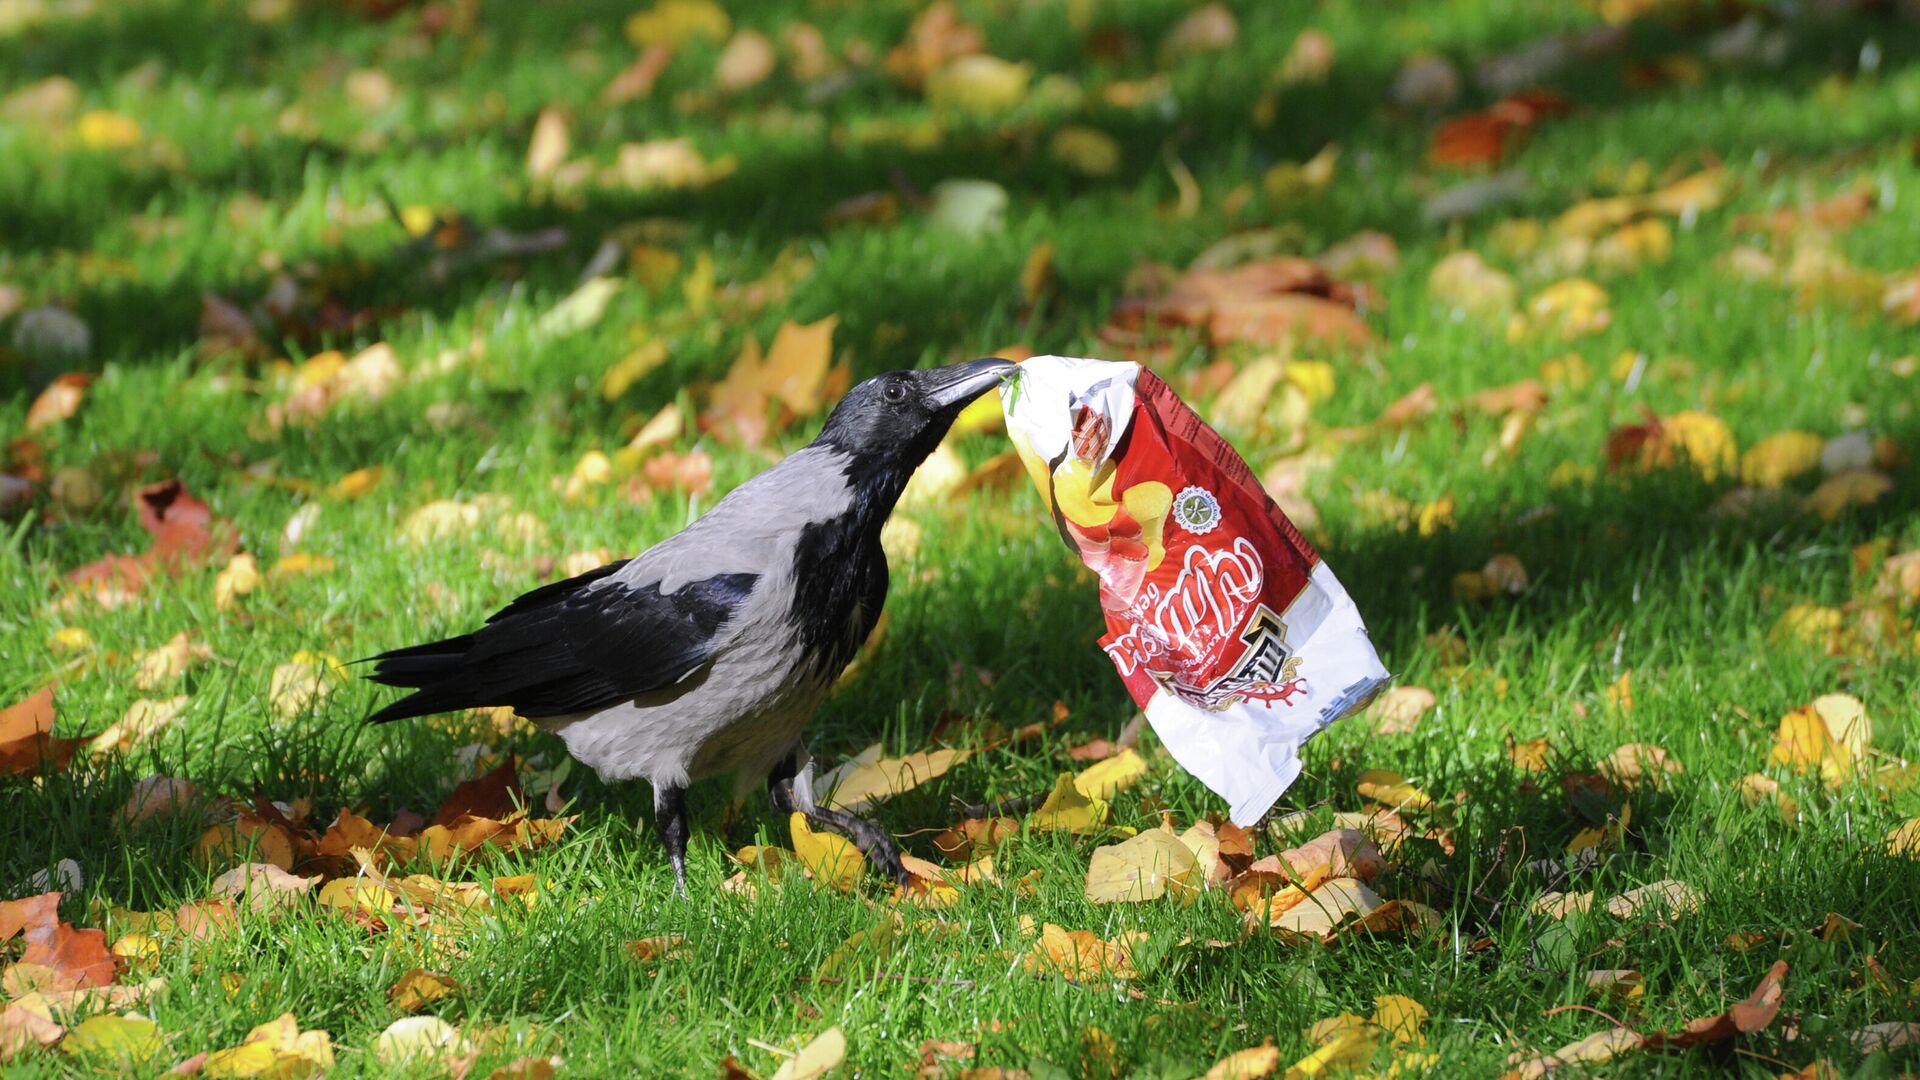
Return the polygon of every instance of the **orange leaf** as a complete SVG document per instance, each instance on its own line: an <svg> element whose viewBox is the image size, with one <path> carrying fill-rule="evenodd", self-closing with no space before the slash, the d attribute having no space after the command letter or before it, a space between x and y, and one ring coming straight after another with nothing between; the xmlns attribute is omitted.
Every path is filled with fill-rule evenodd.
<svg viewBox="0 0 1920 1080"><path fill-rule="evenodd" d="M37 432L50 425L72 417L82 402L87 388L93 380L93 375L82 373L66 373L55 378L36 398L29 409L26 426L29 433Z"/></svg>
<svg viewBox="0 0 1920 1080"><path fill-rule="evenodd" d="M51 734L55 719L52 688L48 687L16 704L0 711L0 775L31 773L50 763L54 768L63 767L84 740L55 738Z"/></svg>
<svg viewBox="0 0 1920 1080"><path fill-rule="evenodd" d="M230 556L237 547L237 535L227 522L216 520L207 504L190 495L182 482L176 479L145 486L134 493L139 522L152 538L148 550L138 555L110 555L68 572L67 580L87 586L103 598L136 591L154 576L177 573L212 560Z"/></svg>
<svg viewBox="0 0 1920 1080"><path fill-rule="evenodd" d="M518 782L516 761L510 757L505 762L485 775L459 784L443 803L430 824L438 826L452 825L463 817L505 819L525 802L525 795Z"/></svg>
<svg viewBox="0 0 1920 1080"><path fill-rule="evenodd" d="M103 931L96 929L76 929L64 923L57 923L48 934L29 933L27 948L20 958L20 964L37 964L53 970L73 980L76 987L98 986L112 983L117 975L118 960L110 951Z"/></svg>

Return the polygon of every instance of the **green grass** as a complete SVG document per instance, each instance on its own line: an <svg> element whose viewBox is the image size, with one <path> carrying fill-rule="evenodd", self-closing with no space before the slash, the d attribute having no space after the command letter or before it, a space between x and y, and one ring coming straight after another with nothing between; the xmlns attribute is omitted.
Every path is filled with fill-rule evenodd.
<svg viewBox="0 0 1920 1080"><path fill-rule="evenodd" d="M761 799L730 815L724 783L695 789L690 901L676 901L643 786L567 781L579 818L565 843L474 871L540 874L549 890L533 911L492 914L442 958L326 914L247 919L235 936L161 953L168 988L146 1006L169 1041L149 1071L227 1045L283 1011L333 1034L343 1076L384 1072L364 1051L391 1019L385 989L409 966L437 966L466 988L436 1010L457 1024L513 1026L580 1075L712 1075L728 1054L766 1076L778 1059L749 1040L792 1046L838 1023L859 1076L910 1075L926 1038L979 1042L978 1064L1078 1076L1089 1025L1115 1038L1124 1075L1192 1077L1225 1053L1273 1039L1287 1062L1307 1054L1306 1025L1398 992L1427 1006L1437 1075L1493 1075L1515 1048L1547 1050L1605 1026L1589 1003L1653 1032L1737 1001L1780 954L1789 959L1784 1023L1728 1052L1628 1058L1615 1075L1771 1075L1822 1057L1871 1076L1914 1061L1856 1055L1844 1035L1871 1021L1919 1019L1914 997L1862 984L1870 956L1903 988L1920 975L1920 863L1887 858L1882 839L1920 800L1782 776L1805 816L1791 831L1733 787L1765 764L1778 716L1830 690L1864 700L1886 756L1919 754L1913 609L1889 646L1829 655L1771 632L1791 604L1842 605L1869 592L1855 545L1920 543L1920 481L1904 467L1886 497L1828 523L1793 511L1741 519L1708 512L1732 481L1672 472L1551 484L1562 463L1601 467L1611 427L1695 407L1725 418L1742 448L1777 430L1872 431L1920 449L1911 326L1720 270L1733 218L1870 186L1881 208L1833 243L1858 266L1897 272L1920 251L1914 24L1875 16L1788 24L1793 44L1781 68L1708 65L1703 81L1628 90L1622 66L1700 49L1703 19L1645 19L1623 53L1578 62L1550 80L1575 104L1513 157L1531 184L1518 203L1451 226L1421 224L1422 199L1458 177L1423 162L1432 123L1387 108L1384 88L1405 57L1426 49L1464 63L1597 18L1561 3L1241 5L1235 47L1168 70L1176 107L1162 112L1031 100L1009 118L951 122L929 147L846 137L933 119L926 102L869 67L814 103L784 74L731 100L707 86L716 46L687 46L647 100L605 109L595 95L635 53L620 31L631 4L482 4L474 31L426 37L413 10L381 24L318 3L260 25L237 3L154 0L0 27L0 97L54 74L144 129L135 149L88 151L32 123L0 121L0 279L88 321L97 380L77 416L40 434L47 470L89 469L105 497L84 511L39 494L0 551L0 703L24 698L57 672L60 734L97 734L139 697L126 656L192 629L216 657L187 676L184 720L152 746L37 779L0 778L0 897L63 857L87 875L62 914L83 926L101 904L164 910L208 894L191 820L120 834L107 823L138 777L165 772L232 796L311 797L319 822L341 807L430 810L463 778L460 732L417 722L370 730L358 722L383 696L358 682L290 721L268 709L268 674L302 648L353 658L465 627L545 577L536 562L590 549L636 552L693 519L715 496L566 502L557 489L579 457L726 368L744 335L833 314L857 374L986 354L1009 343L1086 356L1137 260L1184 264L1231 229L1280 225L1306 255L1365 227L1393 235L1403 263L1380 279L1376 359L1337 363L1337 388L1304 429L1332 458L1312 485L1318 546L1354 595L1391 670L1440 697L1414 733L1380 738L1356 718L1315 740L1288 806L1355 811L1361 769L1399 770L1452 807L1455 852L1382 887L1441 910L1440 941L1380 937L1320 948L1238 937L1237 913L1218 892L1189 905L1089 905L1080 893L1091 841L1031 835L999 858L1003 876L1041 871L1034 895L979 889L907 937L875 981L811 983L826 954L879 918L877 879L857 899L786 887L748 904L719 894L728 849L786 832ZM948 712L1015 726L1072 711L1045 739L983 753L876 813L902 835L949 824L954 801L1029 794L1069 767L1064 747L1120 731L1132 707L1099 651L1096 597L1025 487L914 515L928 528L916 565L896 569L888 636L812 726L814 752L829 763L875 739L914 751ZM1426 274L1451 249L1479 250L1533 291L1557 278L1495 253L1494 228L1506 215L1549 219L1641 160L1666 179L1719 160L1735 184L1730 204L1676 229L1672 261L1606 275L1614 323L1592 338L1509 340L1432 302ZM57 606L63 573L145 543L122 494L132 483L178 475L269 565L308 485L375 464L385 482L357 502L323 497L302 549L337 560L332 573L272 583L230 611L215 610L212 568L183 575L116 610ZM279 357L390 341L410 377L391 396L274 433L260 421L285 391L254 368L196 357L201 292L256 304L282 265L350 310L382 309L362 328L268 339ZM1094 87L1155 72L1154 45L1186 6L1163 1L1099 8L1090 25L1138 48L1090 60L1088 4L963 2L993 52ZM721 284L756 281L785 254L812 267L771 304L688 312L679 287L626 286L592 328L554 339L534 330L605 237L640 237L711 260ZM1531 872L1583 827L1550 773L1535 787L1508 762L1506 740L1543 736L1565 771L1583 771L1627 740L1663 745L1687 767L1663 792L1636 794L1628 842L1571 875ZM619 143L682 134L738 172L700 191L547 198L522 169L534 116L555 103L572 110L573 154L609 163ZM971 242L940 233L909 208L895 224L824 229L822 213L848 195L986 176L1011 192L1005 230ZM383 196L490 227L568 229L563 249L432 277L380 203ZM1021 916L1102 934L1147 930L1156 958L1130 993L1023 973ZM1704 909L1667 927L1533 918L1526 904L1548 887L1612 893L1670 876L1705 892ZM1528 377L1572 351L1595 377L1556 396L1513 460L1482 464L1499 421L1454 411L1470 392ZM399 539L403 517L428 500L502 494L545 526L528 544L478 533L420 548ZM772 34L795 18L885 54L914 16L910 4L738 4L734 20ZM1185 824L1222 806L1147 738L1153 771L1115 803L1119 825ZM1327 82L1281 88L1270 127L1248 116L1298 31L1313 24L1339 45ZM1122 141L1118 176L1080 180L1047 160L1047 135L1066 121L1101 127ZM0 350L0 433L18 434L34 392L66 365ZM1284 202L1258 192L1268 165L1306 159L1332 140L1343 152L1331 189ZM1520 557L1534 585L1509 601L1461 603L1450 582L1500 551ZM1333 440L1429 379L1441 411L1405 435ZM611 404L594 390L600 372L650 337L669 343L670 361ZM1382 491L1416 504L1451 496L1454 526L1427 537L1369 511ZM1647 991L1637 1011L1587 996L1585 971L1639 968ZM713 453L716 495L764 467L766 458L689 436L679 446ZM1017 284L1028 251L1054 243L1057 290L1030 309ZM368 115L340 92L348 72L369 67L392 77L393 104ZM641 966L622 943L666 932L687 936L683 956ZM1276 461L1295 432L1232 432L1257 469ZM14 1059L7 1075L58 1075L86 1064L52 1051ZM1176 216L1172 158L1190 168L1204 195L1196 215ZM557 739L522 736L500 745L550 767L565 756ZM91 666L49 649L65 625L92 633ZM1724 939L1743 930L1794 931L1786 943L1735 952ZM1845 941L1808 936L1830 910L1864 925ZM414 374L470 341L484 351L443 374ZM1605 689L1630 669L1635 707L1610 708ZM1630 384L1609 371L1631 349L1650 361ZM961 445L972 462L1003 448L991 435ZM1241 183L1254 193L1233 218L1222 202ZM817 417L776 440L799 446Z"/></svg>

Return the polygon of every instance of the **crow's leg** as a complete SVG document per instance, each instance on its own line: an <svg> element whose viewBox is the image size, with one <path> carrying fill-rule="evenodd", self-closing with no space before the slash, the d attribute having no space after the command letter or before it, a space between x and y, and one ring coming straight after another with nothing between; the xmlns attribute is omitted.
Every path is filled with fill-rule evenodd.
<svg viewBox="0 0 1920 1080"><path fill-rule="evenodd" d="M675 893L682 898L688 897L685 878L685 855L689 834L689 827L685 803L686 788L663 782L655 787L656 824L666 848L675 876Z"/></svg>
<svg viewBox="0 0 1920 1080"><path fill-rule="evenodd" d="M812 788L812 763L803 750L797 749L770 772L768 779L769 797L776 810L783 813L801 812L811 825L823 827L844 835L879 869L898 884L905 885L908 877L893 838L875 823L843 812L822 808L816 804Z"/></svg>

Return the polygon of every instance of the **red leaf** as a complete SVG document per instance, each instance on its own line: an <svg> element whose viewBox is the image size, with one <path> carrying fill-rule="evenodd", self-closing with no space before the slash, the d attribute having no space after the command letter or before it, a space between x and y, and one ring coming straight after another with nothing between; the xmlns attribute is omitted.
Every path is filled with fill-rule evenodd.
<svg viewBox="0 0 1920 1080"><path fill-rule="evenodd" d="M516 762L512 757L484 776L459 784L445 801L432 821L433 826L451 826L466 816L497 820L507 819L518 806L524 803L525 796L518 782Z"/></svg>
<svg viewBox="0 0 1920 1080"><path fill-rule="evenodd" d="M55 924L50 933L36 941L30 933L28 946L20 962L45 966L73 979L79 987L107 985L113 982L117 973L117 960L108 949L104 931L96 929L76 929L64 923Z"/></svg>
<svg viewBox="0 0 1920 1080"><path fill-rule="evenodd" d="M54 768L63 768L83 740L56 738L51 734L55 719L52 687L47 688L0 712L0 775L34 773L48 763Z"/></svg>
<svg viewBox="0 0 1920 1080"><path fill-rule="evenodd" d="M111 555L68 572L68 580L106 590L117 588L135 592L156 574L174 574L219 557L230 555L237 547L237 536L227 522L216 520L207 504L190 495L182 482L176 479L145 486L134 493L140 525L153 537L148 550L138 555Z"/></svg>
<svg viewBox="0 0 1920 1080"><path fill-rule="evenodd" d="M1764 1029L1772 1023L1780 1010L1784 994L1782 981L1788 970L1788 963L1783 960L1775 962L1748 998L1730 1007L1723 1013L1690 1021L1680 1031L1650 1035L1642 1045L1648 1050L1675 1049L1729 1039L1738 1034L1750 1034Z"/></svg>

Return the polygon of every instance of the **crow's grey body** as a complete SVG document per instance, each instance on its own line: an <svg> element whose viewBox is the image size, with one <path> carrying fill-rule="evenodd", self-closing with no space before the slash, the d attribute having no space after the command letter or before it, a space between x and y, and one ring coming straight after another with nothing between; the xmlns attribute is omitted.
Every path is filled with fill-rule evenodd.
<svg viewBox="0 0 1920 1080"><path fill-rule="evenodd" d="M804 607L819 585L798 579L820 569L801 564L802 538L807 529L841 521L851 507L854 490L845 477L849 459L830 449L807 447L739 487L696 522L585 589L636 590L655 585L665 595L717 574L751 574L755 583L709 640L714 658L672 685L599 709L535 720L541 727L560 734L572 755L610 781L639 778L657 786L681 784L734 771L741 785L756 784L797 747L804 724L822 702L843 665L813 657L800 624L820 616ZM871 631L880 609L857 603L841 619L838 612L819 613L844 624L838 629L848 659ZM832 572L845 573L863 561L860 551L847 551ZM883 558L865 573L879 575L878 596L885 598L886 567Z"/></svg>
<svg viewBox="0 0 1920 1080"><path fill-rule="evenodd" d="M766 777L776 804L846 833L896 877L905 875L890 839L870 823L813 805L801 730L877 622L887 593L888 571L878 535L914 468L932 451L961 407L1014 367L996 359L925 371L888 373L858 385L837 406L818 439L733 491L688 527L635 557L526 593L471 633L375 656L372 680L415 690L368 718L380 722L463 708L507 706L563 739L570 753L608 781L643 778L654 786L657 813L680 888L686 835L684 790L692 781L732 771L742 786Z"/></svg>

